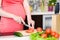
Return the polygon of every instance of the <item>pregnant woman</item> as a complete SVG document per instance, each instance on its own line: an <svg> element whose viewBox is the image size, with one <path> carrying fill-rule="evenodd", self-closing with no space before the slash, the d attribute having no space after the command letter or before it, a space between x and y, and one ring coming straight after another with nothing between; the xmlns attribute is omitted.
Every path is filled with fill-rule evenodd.
<svg viewBox="0 0 60 40"><path fill-rule="evenodd" d="M16 31L23 30L23 24L20 22L22 22L21 17L24 21L25 19L27 14L28 25L32 24L32 27L34 27L34 22L31 18L31 16L28 3L27 0L0 0L0 14L1 18L0 23L0 34L3 35L8 35L12 34Z"/></svg>

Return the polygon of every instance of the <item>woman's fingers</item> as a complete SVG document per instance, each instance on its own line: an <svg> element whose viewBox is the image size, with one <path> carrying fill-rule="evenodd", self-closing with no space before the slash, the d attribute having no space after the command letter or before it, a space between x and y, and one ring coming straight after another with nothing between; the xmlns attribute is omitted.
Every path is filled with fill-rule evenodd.
<svg viewBox="0 0 60 40"><path fill-rule="evenodd" d="M32 28L34 28L35 23L32 19L31 25L32 23Z"/></svg>
<svg viewBox="0 0 60 40"><path fill-rule="evenodd" d="M28 21L28 25L33 28L34 28L35 22L33 20L29 20L31 21Z"/></svg>

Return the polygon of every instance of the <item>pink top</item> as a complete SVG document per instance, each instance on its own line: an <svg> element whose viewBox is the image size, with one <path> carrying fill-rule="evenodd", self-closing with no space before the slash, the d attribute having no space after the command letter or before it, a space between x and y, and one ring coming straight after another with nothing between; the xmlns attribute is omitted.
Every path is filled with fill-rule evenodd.
<svg viewBox="0 0 60 40"><path fill-rule="evenodd" d="M21 16L24 20L25 18L25 14L26 16L25 11L23 5L23 1L25 0L2 0L2 9L7 12L14 14L18 16ZM4 17L1 17L0 26L0 32L3 33L14 32L20 30L24 29L23 28L23 25L18 23L12 19Z"/></svg>

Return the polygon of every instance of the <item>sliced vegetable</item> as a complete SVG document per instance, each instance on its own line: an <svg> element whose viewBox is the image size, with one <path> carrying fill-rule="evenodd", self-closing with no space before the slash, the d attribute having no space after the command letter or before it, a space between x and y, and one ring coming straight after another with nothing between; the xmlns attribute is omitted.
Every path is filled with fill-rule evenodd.
<svg viewBox="0 0 60 40"><path fill-rule="evenodd" d="M26 30L27 33L31 33L35 31L34 30L33 28L28 28L30 29Z"/></svg>

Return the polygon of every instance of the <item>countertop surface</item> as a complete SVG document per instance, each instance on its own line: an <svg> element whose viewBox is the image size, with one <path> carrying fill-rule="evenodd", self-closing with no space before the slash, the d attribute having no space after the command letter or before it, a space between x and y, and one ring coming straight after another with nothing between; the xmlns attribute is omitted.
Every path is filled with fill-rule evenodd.
<svg viewBox="0 0 60 40"><path fill-rule="evenodd" d="M0 40L30 40L29 36L19 37L17 37L12 35L10 36L0 36ZM60 38L58 39L60 40Z"/></svg>
<svg viewBox="0 0 60 40"><path fill-rule="evenodd" d="M0 36L0 40L30 40L29 36L19 37L17 37L12 35L10 36Z"/></svg>

